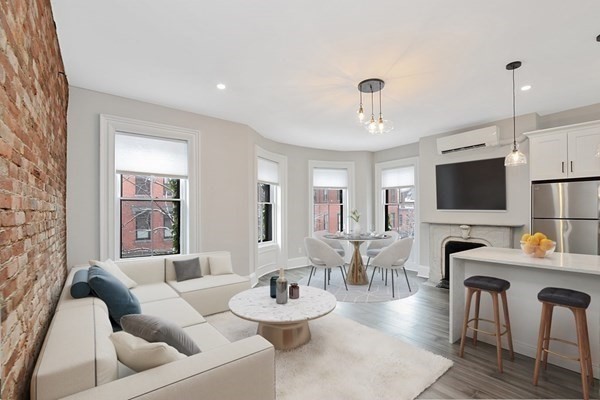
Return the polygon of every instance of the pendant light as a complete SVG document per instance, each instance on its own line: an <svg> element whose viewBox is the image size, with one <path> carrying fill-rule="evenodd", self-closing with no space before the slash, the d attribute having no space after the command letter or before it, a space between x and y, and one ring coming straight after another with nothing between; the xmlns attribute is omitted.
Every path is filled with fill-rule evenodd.
<svg viewBox="0 0 600 400"><path fill-rule="evenodd" d="M514 61L506 65L506 69L512 71L512 95L513 117L513 145L511 153L508 154L505 159L505 166L514 166L525 165L527 162L526 156L518 150L518 145L516 139L516 118L515 95L515 69L519 68L523 64L519 61Z"/></svg>
<svg viewBox="0 0 600 400"><path fill-rule="evenodd" d="M363 92L359 90L359 94L360 98L359 99L360 103L359 108L357 112L358 116L358 120L361 125L362 123L363 125L365 116L363 107L362 94Z"/></svg>
<svg viewBox="0 0 600 400"><path fill-rule="evenodd" d="M364 111L362 105L362 93L370 93L371 97L371 116L368 122L364 124L365 127L368 132L373 135L377 135L390 132L394 127L391 121L384 119L382 111L382 101L381 92L385 84L383 80L375 78L372 78L361 81L358 85L358 89L360 93L360 106L358 112L360 121L361 111L363 112L363 119L364 117ZM379 117L375 120L374 113L374 93L379 92Z"/></svg>

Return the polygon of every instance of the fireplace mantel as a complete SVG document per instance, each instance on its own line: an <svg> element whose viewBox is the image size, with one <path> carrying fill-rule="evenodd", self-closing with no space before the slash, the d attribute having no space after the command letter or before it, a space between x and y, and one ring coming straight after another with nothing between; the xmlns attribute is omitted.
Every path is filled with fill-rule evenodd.
<svg viewBox="0 0 600 400"><path fill-rule="evenodd" d="M443 276L444 244L449 241L459 241L483 243L492 247L510 248L512 243L513 229L522 227L524 225L489 225L457 224L435 223L429 222L429 259L430 263L429 276L429 282L437 285Z"/></svg>

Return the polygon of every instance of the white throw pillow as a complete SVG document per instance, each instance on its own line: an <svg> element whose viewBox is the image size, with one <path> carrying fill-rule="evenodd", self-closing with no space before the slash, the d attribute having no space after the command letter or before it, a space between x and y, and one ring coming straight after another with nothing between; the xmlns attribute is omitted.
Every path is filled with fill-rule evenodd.
<svg viewBox="0 0 600 400"><path fill-rule="evenodd" d="M154 342L152 343L123 331L111 333L110 338L114 345L116 350L118 360L128 367L137 372L143 371L149 369L165 364L188 357L180 352L163 342Z"/></svg>
<svg viewBox="0 0 600 400"><path fill-rule="evenodd" d="M211 275L215 275L232 274L233 272L231 262L231 258L229 254L225 255L209 256L209 261L210 271Z"/></svg>
<svg viewBox="0 0 600 400"><path fill-rule="evenodd" d="M90 260L89 261L90 266L97 266L110 273L114 276L120 281L129 289L133 288L133 287L137 286L137 283L126 275L111 259L107 259L106 261Z"/></svg>

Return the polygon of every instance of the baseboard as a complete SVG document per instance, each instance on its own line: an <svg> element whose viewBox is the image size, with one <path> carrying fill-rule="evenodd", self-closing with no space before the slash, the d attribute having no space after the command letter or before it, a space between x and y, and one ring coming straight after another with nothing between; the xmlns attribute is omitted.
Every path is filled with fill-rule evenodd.
<svg viewBox="0 0 600 400"><path fill-rule="evenodd" d="M417 276L419 277L428 279L429 277L429 273L430 269L429 266L419 265L418 266L417 272L418 270Z"/></svg>
<svg viewBox="0 0 600 400"><path fill-rule="evenodd" d="M307 257L298 257L296 258L288 259L286 269L291 269L303 267L304 267L310 264L309 263Z"/></svg>
<svg viewBox="0 0 600 400"><path fill-rule="evenodd" d="M255 287L258 283L258 277L256 273L252 273L249 275L251 286L251 287Z"/></svg>

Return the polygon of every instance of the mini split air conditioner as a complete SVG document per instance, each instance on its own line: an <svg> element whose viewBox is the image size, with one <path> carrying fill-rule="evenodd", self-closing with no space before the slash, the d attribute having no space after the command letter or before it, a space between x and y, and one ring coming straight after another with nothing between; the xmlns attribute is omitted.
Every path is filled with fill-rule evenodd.
<svg viewBox="0 0 600 400"><path fill-rule="evenodd" d="M488 127L443 137L437 139L437 146L438 154L445 154L453 152L485 147L496 146L499 142L497 125Z"/></svg>

